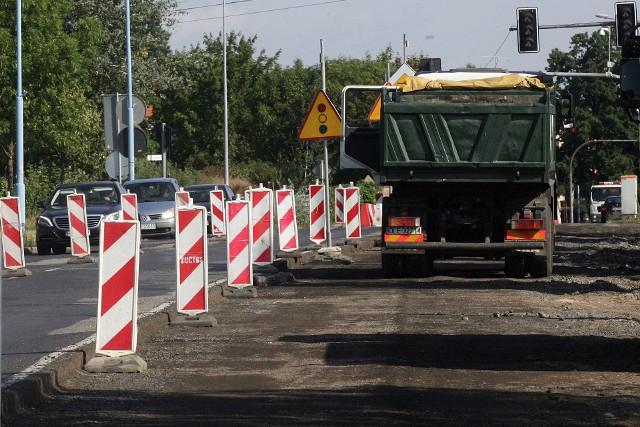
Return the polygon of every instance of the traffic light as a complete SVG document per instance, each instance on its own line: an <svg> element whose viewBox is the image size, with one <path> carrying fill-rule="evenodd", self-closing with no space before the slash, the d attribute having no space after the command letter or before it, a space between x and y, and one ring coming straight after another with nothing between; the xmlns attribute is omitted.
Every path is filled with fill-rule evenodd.
<svg viewBox="0 0 640 427"><path fill-rule="evenodd" d="M105 149L113 151L117 151L128 158L128 148L129 144L128 137L128 105L127 96L117 94L103 96L104 117ZM134 157L141 157L146 150L147 144L147 138L143 130L137 126L144 120L147 110L146 105L140 96L133 94L133 114L134 136Z"/></svg>
<svg viewBox="0 0 640 427"><path fill-rule="evenodd" d="M519 53L535 53L539 52L539 37L538 14L538 8L517 8L517 23L518 49Z"/></svg>
<svg viewBox="0 0 640 427"><path fill-rule="evenodd" d="M170 148L170 147L178 142L178 136L175 128L170 127L165 123L161 123L156 126L156 139L160 144L161 148L161 152L167 152Z"/></svg>
<svg viewBox="0 0 640 427"><path fill-rule="evenodd" d="M615 3L616 11L615 19L616 23L616 32L617 46L622 47L626 38L635 34L636 24L636 11L635 2L619 2Z"/></svg>

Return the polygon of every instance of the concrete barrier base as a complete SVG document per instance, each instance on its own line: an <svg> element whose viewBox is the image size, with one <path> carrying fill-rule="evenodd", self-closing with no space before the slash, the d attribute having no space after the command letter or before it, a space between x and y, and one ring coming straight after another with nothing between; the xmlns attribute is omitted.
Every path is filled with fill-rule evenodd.
<svg viewBox="0 0 640 427"><path fill-rule="evenodd" d="M214 317L207 313L202 313L197 315L189 315L179 314L171 319L169 325L172 326L179 326L202 327L212 327L217 324L217 320Z"/></svg>
<svg viewBox="0 0 640 427"><path fill-rule="evenodd" d="M139 373L147 371L147 363L142 358L135 354L129 354L131 355L115 356L111 357L107 356L96 356L91 359L85 364L84 368L87 372L94 373Z"/></svg>
<svg viewBox="0 0 640 427"><path fill-rule="evenodd" d="M24 277L33 275L31 271L23 267L21 268L13 269L3 269L2 273L2 277L5 278Z"/></svg>
<svg viewBox="0 0 640 427"><path fill-rule="evenodd" d="M242 288L238 288L227 286L223 286L222 292L222 296L226 298L257 298L257 289L253 286L246 287Z"/></svg>
<svg viewBox="0 0 640 427"><path fill-rule="evenodd" d="M67 263L70 264L80 264L91 263L95 262L95 259L88 255L84 256L73 256L69 259Z"/></svg>

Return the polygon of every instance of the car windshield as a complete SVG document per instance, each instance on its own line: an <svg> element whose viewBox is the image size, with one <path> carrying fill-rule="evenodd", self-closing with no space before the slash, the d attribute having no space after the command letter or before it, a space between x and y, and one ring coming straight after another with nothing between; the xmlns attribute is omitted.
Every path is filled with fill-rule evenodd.
<svg viewBox="0 0 640 427"><path fill-rule="evenodd" d="M71 187L61 188L54 193L51 199L50 205L55 208L67 208L67 196L76 193L81 193L85 195L85 200L87 205L104 204L116 204L119 202L118 198L118 194L114 186L106 185L97 185L88 187L84 186L75 188Z"/></svg>
<svg viewBox="0 0 640 427"><path fill-rule="evenodd" d="M169 201L175 201L175 189L171 184L164 182L150 182L148 183L139 183L127 185L125 186L127 190L137 195L138 202Z"/></svg>
<svg viewBox="0 0 640 427"><path fill-rule="evenodd" d="M599 202L604 201L607 197L619 195L621 191L621 187L593 187L591 193L591 197L593 201L597 201Z"/></svg>
<svg viewBox="0 0 640 427"><path fill-rule="evenodd" d="M203 203L210 202L210 191L206 189L200 189L196 190L189 190L189 194L191 198L192 198L194 203Z"/></svg>

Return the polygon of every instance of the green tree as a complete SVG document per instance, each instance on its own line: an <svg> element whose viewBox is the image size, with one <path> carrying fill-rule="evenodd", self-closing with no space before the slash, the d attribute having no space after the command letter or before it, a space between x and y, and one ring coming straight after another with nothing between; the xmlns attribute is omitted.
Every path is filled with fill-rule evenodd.
<svg viewBox="0 0 640 427"><path fill-rule="evenodd" d="M577 147L585 141L601 139L637 139L638 128L629 121L624 111L618 104L618 85L616 80L603 78L571 77L573 78L558 78L557 84L573 94L576 106L576 132L565 132L562 136L563 144L558 151L558 177L562 189L568 178L569 160ZM580 184L582 188L587 188L594 182L611 180L634 171L634 159L636 150L633 144L599 143L582 149L576 155L574 162L574 183ZM580 33L573 36L569 52L564 52L554 48L548 59L548 71L604 73L607 71L608 51L608 36L602 36L595 32L591 34ZM613 73L618 73L621 52L613 46L611 53L614 62Z"/></svg>
<svg viewBox="0 0 640 427"><path fill-rule="evenodd" d="M93 103L86 99L87 82L86 57L78 40L91 29L80 26L77 34L72 34L66 26L64 18L71 11L72 0L27 0L22 2L23 30L23 49L24 135L25 181L29 184L28 175L32 170L47 171L40 174L40 178L52 183L64 181L70 176L83 176L94 173L100 162L100 153L93 144L99 134L99 117ZM15 161L15 103L7 103L0 106L0 142L3 168L7 182L12 184L14 179L11 166ZM2 5L2 28L10 28L12 32L13 47L3 42L1 46L3 62L8 58L8 66L2 66L0 81L13 83L3 88L3 94L7 95L7 99L15 99L16 60L15 51L15 8L9 9L9 1ZM90 48L88 41L84 46Z"/></svg>

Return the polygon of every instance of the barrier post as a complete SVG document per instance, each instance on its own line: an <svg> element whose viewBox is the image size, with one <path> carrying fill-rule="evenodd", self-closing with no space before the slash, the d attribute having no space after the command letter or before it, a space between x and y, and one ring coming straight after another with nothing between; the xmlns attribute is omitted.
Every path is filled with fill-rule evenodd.
<svg viewBox="0 0 640 427"><path fill-rule="evenodd" d="M309 198L310 220L310 240L316 244L319 244L326 240L325 208L324 189L324 185L320 184L316 180L316 185L309 185Z"/></svg>
<svg viewBox="0 0 640 427"><path fill-rule="evenodd" d="M339 186L334 190L335 198L335 205L334 212L335 222L339 224L345 224L344 215L344 189L340 183Z"/></svg>
<svg viewBox="0 0 640 427"><path fill-rule="evenodd" d="M176 304L179 315L171 320L170 325L175 326L187 326L209 327L215 325L215 319L208 314L208 263L206 207L189 205L176 208L176 267L177 275Z"/></svg>
<svg viewBox="0 0 640 427"><path fill-rule="evenodd" d="M99 282L96 345L96 356L86 363L85 370L95 373L118 372L142 372L147 370L147 363L135 354L137 345L137 307L139 266L140 226L138 220L110 220L101 222L100 229L99 260Z"/></svg>
<svg viewBox="0 0 640 427"><path fill-rule="evenodd" d="M3 277L22 277L31 275L31 272L25 268L25 264L24 247L22 229L20 221L20 213L19 198L9 196L0 198L0 233L2 237Z"/></svg>
<svg viewBox="0 0 640 427"><path fill-rule="evenodd" d="M137 194L133 193L126 193L121 195L122 217L123 220L128 220L132 221L134 220L138 220L138 213Z"/></svg>
<svg viewBox="0 0 640 427"><path fill-rule="evenodd" d="M188 191L184 191L181 189L182 190L176 192L175 195L175 204L176 208L183 206L188 206L192 204L192 200L191 199Z"/></svg>
<svg viewBox="0 0 640 427"><path fill-rule="evenodd" d="M281 251L288 252L296 251L299 249L298 242L298 232L296 216L294 190L285 187L276 191L277 207L276 206L277 215L279 238L279 246Z"/></svg>
<svg viewBox="0 0 640 427"><path fill-rule="evenodd" d="M210 195L211 226L212 230L212 234L215 236L221 236L226 233L225 228L225 221L224 196L223 191L218 189L211 190Z"/></svg>
<svg viewBox="0 0 640 427"><path fill-rule="evenodd" d="M345 205L346 227L346 239L361 239L360 204L359 188L352 186L345 188Z"/></svg>
<svg viewBox="0 0 640 427"><path fill-rule="evenodd" d="M250 225L251 212L250 202L247 200L234 200L226 203L227 258L227 276L228 286L223 291L223 296L256 296L256 291L253 285L252 240L252 228ZM250 290L246 292L237 292L246 288Z"/></svg>
<svg viewBox="0 0 640 427"><path fill-rule="evenodd" d="M85 197L84 193L76 193L67 195L67 201L69 228L69 233L72 258L67 262L71 264L76 263L90 263L94 261L90 256L90 246Z"/></svg>
<svg viewBox="0 0 640 427"><path fill-rule="evenodd" d="M260 184L259 188L249 190L248 193L251 206L252 249L252 262L259 266L267 265L273 263L273 193L271 189L265 188Z"/></svg>

